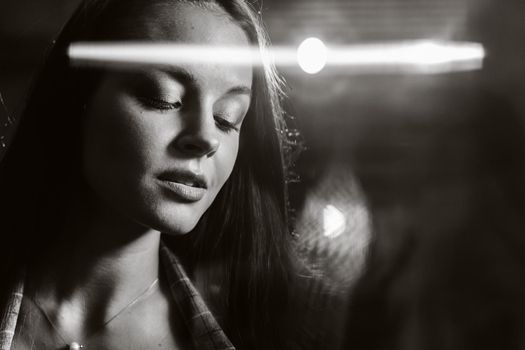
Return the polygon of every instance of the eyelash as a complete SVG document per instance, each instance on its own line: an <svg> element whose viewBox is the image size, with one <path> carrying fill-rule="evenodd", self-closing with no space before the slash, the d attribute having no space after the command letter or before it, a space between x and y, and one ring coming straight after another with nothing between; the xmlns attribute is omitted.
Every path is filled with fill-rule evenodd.
<svg viewBox="0 0 525 350"><path fill-rule="evenodd" d="M239 128L224 118L223 118L219 115L215 115L217 116L214 116L216 123L219 129L224 132L229 133L235 130L235 131L239 132Z"/></svg>
<svg viewBox="0 0 525 350"><path fill-rule="evenodd" d="M142 97L141 100L146 106L151 108L156 109L163 111L172 110L177 110L181 108L183 104L179 101L173 102L175 103L168 102L161 99L152 98L146 97Z"/></svg>
<svg viewBox="0 0 525 350"><path fill-rule="evenodd" d="M177 110L182 107L182 103L179 101L172 103L160 99L144 97L140 100L148 107L156 109L163 111L173 110ZM219 115L215 115L214 118L217 125L220 130L229 133L233 131L238 131L240 129L226 119Z"/></svg>

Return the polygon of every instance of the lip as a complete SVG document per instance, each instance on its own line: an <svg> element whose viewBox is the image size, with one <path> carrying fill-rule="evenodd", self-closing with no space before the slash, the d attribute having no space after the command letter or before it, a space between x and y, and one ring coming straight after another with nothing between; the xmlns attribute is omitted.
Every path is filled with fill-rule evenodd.
<svg viewBox="0 0 525 350"><path fill-rule="evenodd" d="M205 178L201 175L190 171L180 170L171 170L163 173L158 176L158 179L162 186L180 199L190 202L195 202L201 200L207 192L207 183Z"/></svg>
<svg viewBox="0 0 525 350"><path fill-rule="evenodd" d="M179 183L165 180L160 180L160 181L164 188L165 188L178 197L183 200L190 202L195 202L201 200L204 196L207 190L204 188L194 187Z"/></svg>

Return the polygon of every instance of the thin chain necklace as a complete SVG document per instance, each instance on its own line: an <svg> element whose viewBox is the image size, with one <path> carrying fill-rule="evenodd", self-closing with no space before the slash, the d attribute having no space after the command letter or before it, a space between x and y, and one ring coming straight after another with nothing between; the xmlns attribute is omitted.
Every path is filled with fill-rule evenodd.
<svg viewBox="0 0 525 350"><path fill-rule="evenodd" d="M146 289L137 296L121 309L95 329L87 338L91 337L104 328L110 323L117 318L125 311L129 309L139 301L158 284L158 278L156 278ZM46 312L40 305L35 298L30 297L29 299L33 302L43 315L47 321L52 327L61 340L67 345L69 350L77 350L85 348L85 346L78 342L74 341L70 342L66 341L60 332Z"/></svg>

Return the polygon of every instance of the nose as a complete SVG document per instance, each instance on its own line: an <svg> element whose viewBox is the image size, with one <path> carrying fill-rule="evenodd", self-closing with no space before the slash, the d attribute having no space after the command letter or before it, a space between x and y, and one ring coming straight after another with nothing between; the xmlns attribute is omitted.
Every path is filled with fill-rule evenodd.
<svg viewBox="0 0 525 350"><path fill-rule="evenodd" d="M213 117L213 113L207 113L204 111L186 116L187 117L184 129L176 141L177 148L185 154L189 156L198 157L212 157L218 149L220 144L215 126L215 122Z"/></svg>
<svg viewBox="0 0 525 350"><path fill-rule="evenodd" d="M183 151L185 154L198 157L210 157L214 155L217 150L219 146L219 140L208 132L200 132L198 133L186 134L180 137L178 143L179 149Z"/></svg>

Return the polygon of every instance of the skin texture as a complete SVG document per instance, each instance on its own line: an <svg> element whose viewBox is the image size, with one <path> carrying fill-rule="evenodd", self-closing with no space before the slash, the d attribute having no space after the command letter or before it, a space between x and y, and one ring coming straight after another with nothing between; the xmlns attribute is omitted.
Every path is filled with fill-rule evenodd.
<svg viewBox="0 0 525 350"><path fill-rule="evenodd" d="M232 171L238 151L240 126L250 104L249 88L251 88L252 72L250 67L187 64L167 69L108 74L89 105L84 128L84 167L87 180L97 195L111 206L141 224L168 233L186 233L191 230L212 202ZM237 26L224 14L218 14L193 5L177 5L179 15L167 25L161 26L146 25L145 32L158 40L177 41L194 44L248 46L248 40L242 29ZM201 175L206 179L207 188L202 199L192 203L175 194L158 178L162 174L173 169ZM212 20L215 26L207 25Z"/></svg>
<svg viewBox="0 0 525 350"><path fill-rule="evenodd" d="M63 347L64 343L30 300L36 298L65 340L76 340L94 349L123 349L148 348L171 349L185 348L186 340L179 337L180 319L171 302L168 288L159 267L160 232L183 234L191 230L212 202L231 172L236 160L239 143L239 130L250 103L250 98L246 93L252 82L252 69L221 66L188 64L167 70L153 69L107 73L87 106L83 119L83 164L85 177L90 189L87 193L80 190L64 208L64 226L57 228L60 241L39 262L29 268L24 301L19 319L33 321L19 324L14 349L54 349ZM225 12L215 5L200 6L173 2L168 6L155 5L143 10L133 21L134 40L152 40L217 45L248 45L248 39L240 27L231 20ZM167 189L157 177L167 170L176 168L202 175L208 184L202 199L190 201ZM152 294L110 324L106 332L93 333L106 320L119 311L157 278L160 286ZM234 129L225 128L225 119L233 125Z"/></svg>

